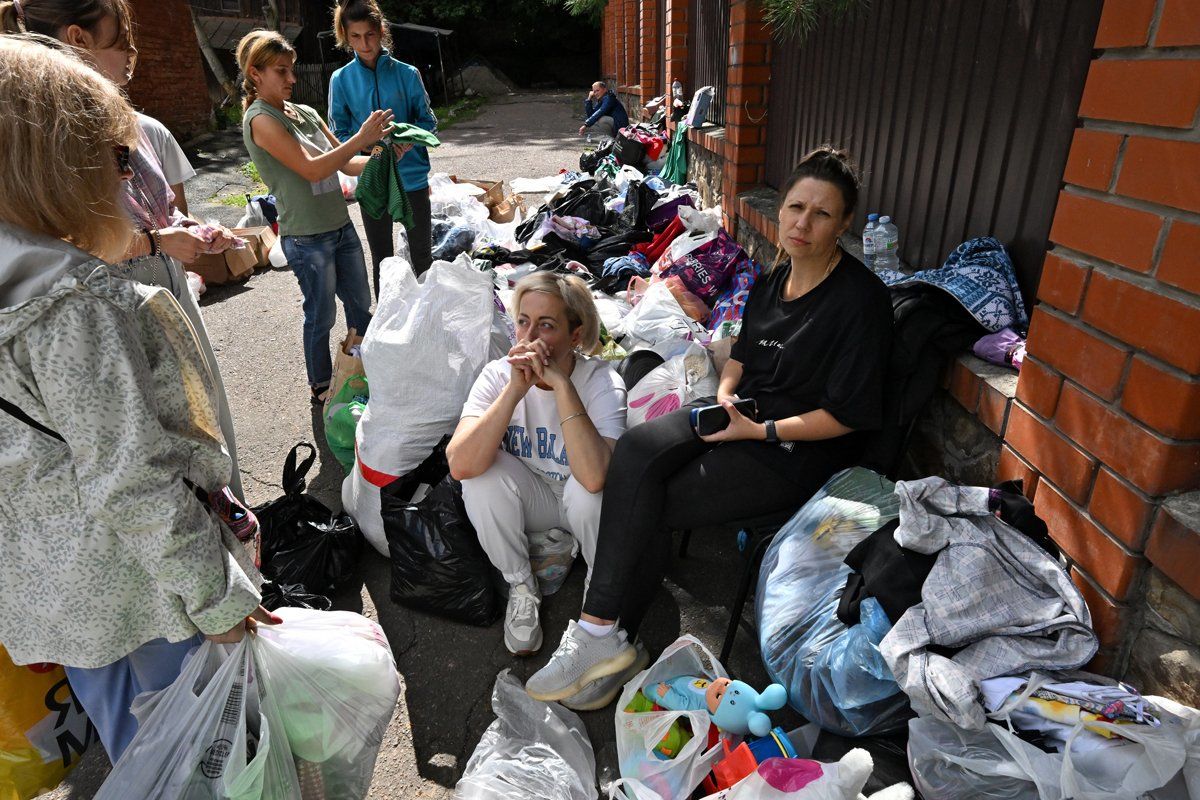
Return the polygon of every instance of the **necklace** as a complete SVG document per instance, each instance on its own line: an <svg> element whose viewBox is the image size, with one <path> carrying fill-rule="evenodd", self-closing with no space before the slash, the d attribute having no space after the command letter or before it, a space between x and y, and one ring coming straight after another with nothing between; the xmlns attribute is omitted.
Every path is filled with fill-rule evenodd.
<svg viewBox="0 0 1200 800"><path fill-rule="evenodd" d="M788 300L796 300L812 291L829 276L834 268L840 261L840 249L836 244L828 261L825 269L821 276L802 292L797 293L790 297L786 296L791 294L788 290L787 283L790 283L790 276L784 287L783 291L785 295L783 299ZM795 274L793 265L793 275Z"/></svg>

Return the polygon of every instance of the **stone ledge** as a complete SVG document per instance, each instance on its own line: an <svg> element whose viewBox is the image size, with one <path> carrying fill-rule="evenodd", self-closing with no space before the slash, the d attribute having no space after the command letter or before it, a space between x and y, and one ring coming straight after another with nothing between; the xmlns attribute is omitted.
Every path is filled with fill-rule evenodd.
<svg viewBox="0 0 1200 800"><path fill-rule="evenodd" d="M687 134L689 141L724 159L729 157L732 145L726 138L726 128L706 123L699 128L690 128Z"/></svg>

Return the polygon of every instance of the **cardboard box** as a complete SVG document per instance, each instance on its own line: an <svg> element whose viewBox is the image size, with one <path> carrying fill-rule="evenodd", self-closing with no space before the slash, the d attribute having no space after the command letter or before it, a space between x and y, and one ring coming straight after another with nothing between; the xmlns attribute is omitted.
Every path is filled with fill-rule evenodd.
<svg viewBox="0 0 1200 800"><path fill-rule="evenodd" d="M249 248L253 251L257 259L255 266L260 267L269 267L269 253L279 238L269 226L258 226L260 227L235 228L232 232L248 241Z"/></svg>
<svg viewBox="0 0 1200 800"><path fill-rule="evenodd" d="M505 197L504 185L503 181L496 181L469 179L461 179L456 176L450 176L452 181L456 183L474 185L484 190L484 194L478 198L484 205L490 209L504 201Z"/></svg>
<svg viewBox="0 0 1200 800"><path fill-rule="evenodd" d="M494 222L501 223L512 222L521 203L520 197L516 195L509 195L500 202L490 208L489 218Z"/></svg>

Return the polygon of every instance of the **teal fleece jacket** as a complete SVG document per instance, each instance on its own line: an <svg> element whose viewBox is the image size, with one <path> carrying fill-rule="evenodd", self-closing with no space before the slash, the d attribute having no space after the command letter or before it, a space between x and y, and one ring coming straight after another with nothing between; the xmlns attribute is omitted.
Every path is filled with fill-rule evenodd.
<svg viewBox="0 0 1200 800"><path fill-rule="evenodd" d="M333 73L329 87L329 112L335 136L343 142L356 133L368 116L375 110L385 109L393 112L396 122L413 124L432 132L436 131L437 121L430 107L429 98L419 72L414 66L395 60L385 48L378 59L374 70L367 68L356 55L353 60ZM416 145L400 160L400 172L406 190L411 191L427 188L430 165L427 148Z"/></svg>

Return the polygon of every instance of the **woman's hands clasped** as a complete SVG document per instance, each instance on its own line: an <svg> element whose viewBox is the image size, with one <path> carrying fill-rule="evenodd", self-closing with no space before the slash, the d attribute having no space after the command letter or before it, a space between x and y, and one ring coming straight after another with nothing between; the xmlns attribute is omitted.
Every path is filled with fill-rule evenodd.
<svg viewBox="0 0 1200 800"><path fill-rule="evenodd" d="M533 385L540 383L552 390L559 390L569 379L556 362L552 351L543 340L521 340L511 348L508 354L508 361L511 367L510 387L523 397Z"/></svg>

